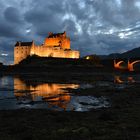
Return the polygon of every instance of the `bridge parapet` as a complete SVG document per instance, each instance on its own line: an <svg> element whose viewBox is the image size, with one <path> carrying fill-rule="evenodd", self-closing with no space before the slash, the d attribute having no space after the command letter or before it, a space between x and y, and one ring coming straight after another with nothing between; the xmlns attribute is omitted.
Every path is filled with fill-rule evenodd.
<svg viewBox="0 0 140 140"><path fill-rule="evenodd" d="M134 64L139 63L140 63L140 60L138 60L131 62L128 60L128 70L130 71L134 71Z"/></svg>
<svg viewBox="0 0 140 140"><path fill-rule="evenodd" d="M114 62L114 68L117 69L123 69L123 67L119 65L121 65L123 63L127 64L127 69L130 71L135 71L134 68L134 64L139 63L140 63L140 60L128 60L127 63L123 60L119 60L118 63L115 59Z"/></svg>
<svg viewBox="0 0 140 140"><path fill-rule="evenodd" d="M125 63L125 62L121 60L121 61L116 62L116 60L114 60L114 68L118 69L122 69L122 66L121 68L120 64Z"/></svg>

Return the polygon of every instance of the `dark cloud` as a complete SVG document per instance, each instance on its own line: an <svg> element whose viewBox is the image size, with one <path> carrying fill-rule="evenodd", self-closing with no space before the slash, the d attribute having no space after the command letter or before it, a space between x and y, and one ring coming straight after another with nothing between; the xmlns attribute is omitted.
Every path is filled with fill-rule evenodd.
<svg viewBox="0 0 140 140"><path fill-rule="evenodd" d="M43 6L40 5L38 0L38 2L36 2L35 6L30 9L32 10L27 10L29 11L24 14L24 16L25 20L29 23L34 27L34 30L36 34L41 36L44 37L48 34L48 32L52 31L53 32L61 32L62 30L62 23L61 19L63 14L62 5L55 1L55 3L49 3L51 2L42 1L44 2Z"/></svg>
<svg viewBox="0 0 140 140"><path fill-rule="evenodd" d="M17 9L13 7L9 7L4 11L4 15L7 21L8 22L17 23L22 22L21 17L19 13L20 11Z"/></svg>
<svg viewBox="0 0 140 140"><path fill-rule="evenodd" d="M71 39L71 47L80 51L82 55L91 54L107 54L115 52L122 52L139 46L140 42L140 4L139 0L62 0L19 0L2 0L0 10L0 53L5 53L9 54L7 60L11 62L13 54L14 43L19 40L26 41L35 40L36 43L42 43L45 38L48 34L48 32L62 32L65 30Z"/></svg>
<svg viewBox="0 0 140 140"><path fill-rule="evenodd" d="M8 24L6 23L8 22L3 22L5 23L0 23L0 36L8 38L6 37L14 37L12 36L18 37L19 35L19 33L15 30L17 30L16 26L14 29L12 25Z"/></svg>

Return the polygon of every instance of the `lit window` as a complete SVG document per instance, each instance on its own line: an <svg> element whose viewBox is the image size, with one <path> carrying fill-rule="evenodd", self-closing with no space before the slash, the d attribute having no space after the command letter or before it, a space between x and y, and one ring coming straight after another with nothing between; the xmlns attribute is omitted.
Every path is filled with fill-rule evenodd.
<svg viewBox="0 0 140 140"><path fill-rule="evenodd" d="M85 58L88 60L91 58L88 56Z"/></svg>

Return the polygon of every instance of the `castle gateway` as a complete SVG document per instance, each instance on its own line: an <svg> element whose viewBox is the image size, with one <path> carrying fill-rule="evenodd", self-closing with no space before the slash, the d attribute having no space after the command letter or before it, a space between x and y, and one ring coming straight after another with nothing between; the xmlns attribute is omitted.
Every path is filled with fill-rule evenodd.
<svg viewBox="0 0 140 140"><path fill-rule="evenodd" d="M79 51L71 50L70 47L70 38L66 36L66 32L62 33L60 33L54 34L50 32L48 36L45 40L43 44L38 46L36 45L35 45L34 41L30 42L18 42L15 44L14 51L14 64L17 64L28 56L37 55L41 57L48 57L65 58L72 58L74 59L79 58L80 54Z"/></svg>

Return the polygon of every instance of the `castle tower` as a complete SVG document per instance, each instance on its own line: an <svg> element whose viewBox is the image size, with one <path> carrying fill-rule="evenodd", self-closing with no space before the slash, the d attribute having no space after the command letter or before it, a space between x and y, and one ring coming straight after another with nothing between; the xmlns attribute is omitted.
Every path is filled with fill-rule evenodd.
<svg viewBox="0 0 140 140"><path fill-rule="evenodd" d="M58 47L59 47L63 49L70 49L70 38L66 36L66 32L65 31L62 33L55 33L49 32L49 36L45 39L44 44L45 46L50 47L55 47L53 46Z"/></svg>
<svg viewBox="0 0 140 140"><path fill-rule="evenodd" d="M18 42L15 44L14 51L14 64L18 64L21 60L25 59L26 57L30 55L31 49L33 42Z"/></svg>

